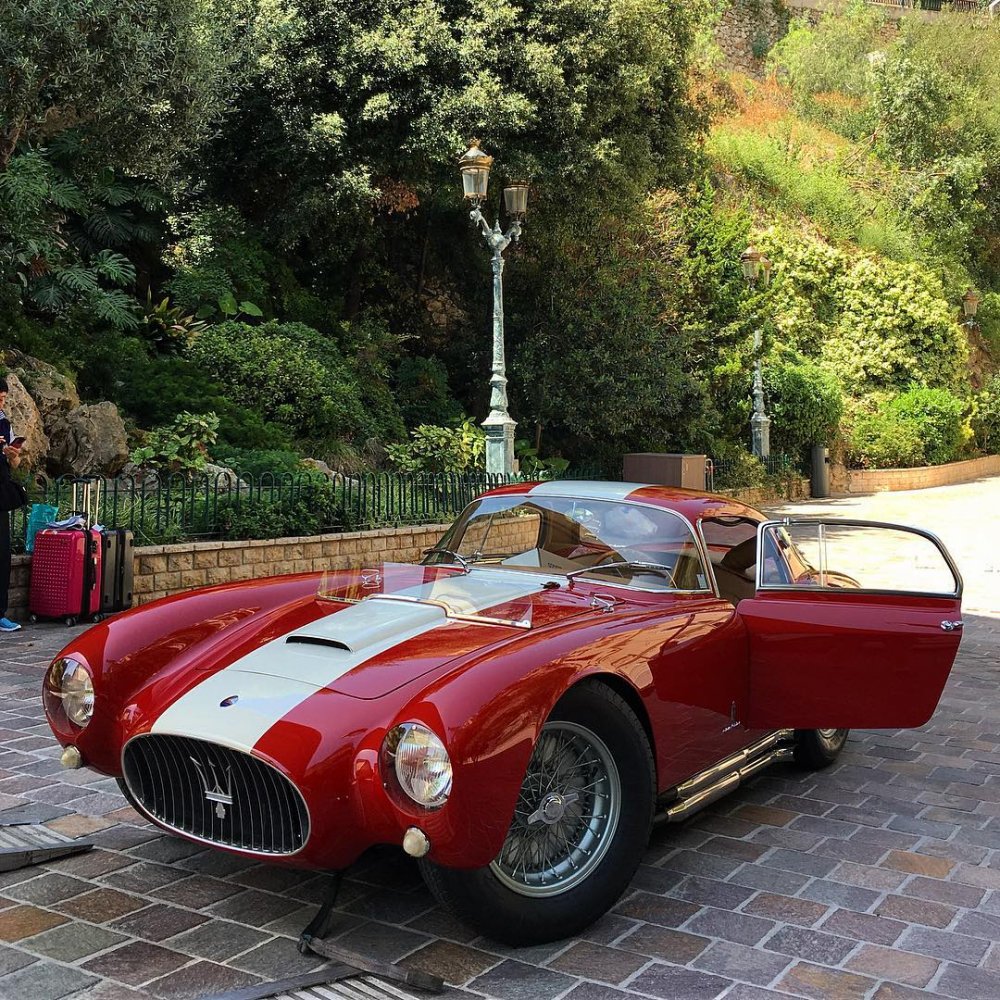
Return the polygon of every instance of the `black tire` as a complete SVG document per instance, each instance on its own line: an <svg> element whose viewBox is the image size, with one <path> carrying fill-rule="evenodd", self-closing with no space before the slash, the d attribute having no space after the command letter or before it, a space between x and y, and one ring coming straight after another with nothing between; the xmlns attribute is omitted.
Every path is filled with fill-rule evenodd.
<svg viewBox="0 0 1000 1000"><path fill-rule="evenodd" d="M426 860L420 862L424 879L438 900L483 934L512 946L538 944L575 935L603 915L625 891L641 860L650 833L655 801L655 765L646 732L626 701L602 683L585 682L569 690L552 711L537 742L505 845L491 864L479 869L467 870L440 867ZM589 745L594 759L578 754ZM534 866L529 873L528 855Z"/></svg>
<svg viewBox="0 0 1000 1000"><path fill-rule="evenodd" d="M835 761L844 747L849 733L849 729L839 729L821 730L795 730L795 761L800 767L811 770L826 768Z"/></svg>
<svg viewBox="0 0 1000 1000"><path fill-rule="evenodd" d="M77 623L77 618L72 616L67 616L64 620L67 627L74 627Z"/></svg>

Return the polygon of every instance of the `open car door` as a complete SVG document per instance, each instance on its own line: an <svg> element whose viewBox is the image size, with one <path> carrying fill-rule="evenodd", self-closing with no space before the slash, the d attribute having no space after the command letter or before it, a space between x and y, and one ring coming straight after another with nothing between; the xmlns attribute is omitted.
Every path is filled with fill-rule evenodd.
<svg viewBox="0 0 1000 1000"><path fill-rule="evenodd" d="M759 525L756 593L753 599L740 601L737 610L749 633L749 712L745 724L752 728L900 728L924 725L936 708L956 655L961 637L961 577L952 559L936 536L914 528L860 521L797 519Z"/></svg>

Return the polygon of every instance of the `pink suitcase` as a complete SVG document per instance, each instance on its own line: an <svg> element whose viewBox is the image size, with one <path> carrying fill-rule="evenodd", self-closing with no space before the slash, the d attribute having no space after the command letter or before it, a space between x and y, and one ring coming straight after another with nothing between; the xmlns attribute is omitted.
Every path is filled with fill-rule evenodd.
<svg viewBox="0 0 1000 1000"><path fill-rule="evenodd" d="M101 604L102 556L101 531L90 529L43 529L37 533L32 557L29 608L32 618L62 618L68 626L87 618L99 616Z"/></svg>

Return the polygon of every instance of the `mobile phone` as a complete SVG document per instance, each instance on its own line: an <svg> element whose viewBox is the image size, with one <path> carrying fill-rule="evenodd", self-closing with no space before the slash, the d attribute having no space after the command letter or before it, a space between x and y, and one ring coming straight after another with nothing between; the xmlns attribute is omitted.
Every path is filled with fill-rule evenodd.
<svg viewBox="0 0 1000 1000"><path fill-rule="evenodd" d="M23 436L16 437L10 442L9 447L20 449L23 445L26 440L27 439Z"/></svg>

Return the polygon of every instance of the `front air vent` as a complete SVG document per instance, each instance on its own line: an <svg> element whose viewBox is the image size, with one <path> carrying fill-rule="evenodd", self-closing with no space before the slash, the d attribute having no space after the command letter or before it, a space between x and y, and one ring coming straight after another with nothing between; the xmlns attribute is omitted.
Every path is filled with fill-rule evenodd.
<svg viewBox="0 0 1000 1000"><path fill-rule="evenodd" d="M289 635L286 640L286 644L304 644L317 645L340 649L349 652L353 652L352 648L343 641L327 637L306 635Z"/></svg>
<svg viewBox="0 0 1000 1000"><path fill-rule="evenodd" d="M180 736L150 734L134 738L125 747L123 759L125 785L138 807L165 826L197 839L263 855L292 855L302 848L310 834L308 813L300 793L284 775L254 756L208 742Z"/></svg>

